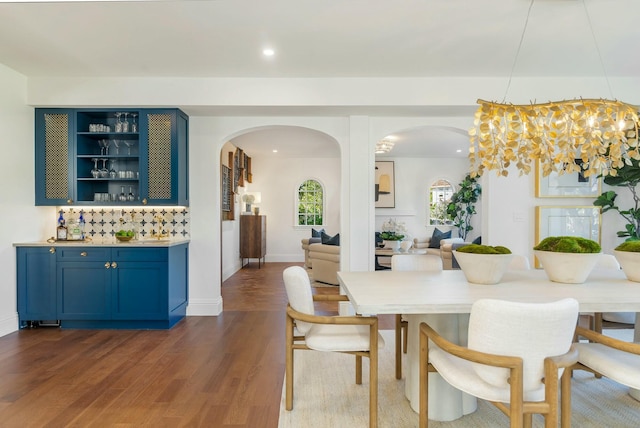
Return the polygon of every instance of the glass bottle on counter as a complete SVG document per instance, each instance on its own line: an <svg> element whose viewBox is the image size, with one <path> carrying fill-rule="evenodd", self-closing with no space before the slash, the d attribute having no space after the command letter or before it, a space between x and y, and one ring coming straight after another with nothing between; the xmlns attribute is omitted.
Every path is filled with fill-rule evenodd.
<svg viewBox="0 0 640 428"><path fill-rule="evenodd" d="M66 222L63 215L63 211L62 208L59 212L59 216L57 222L58 224L56 234L56 239L59 240L66 240L67 238L67 231Z"/></svg>

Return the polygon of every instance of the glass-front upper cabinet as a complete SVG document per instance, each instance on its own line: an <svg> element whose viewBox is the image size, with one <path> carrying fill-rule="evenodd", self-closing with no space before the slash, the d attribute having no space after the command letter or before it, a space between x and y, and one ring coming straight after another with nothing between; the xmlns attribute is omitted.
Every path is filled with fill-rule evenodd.
<svg viewBox="0 0 640 428"><path fill-rule="evenodd" d="M177 109L36 109L36 205L188 205L188 116Z"/></svg>

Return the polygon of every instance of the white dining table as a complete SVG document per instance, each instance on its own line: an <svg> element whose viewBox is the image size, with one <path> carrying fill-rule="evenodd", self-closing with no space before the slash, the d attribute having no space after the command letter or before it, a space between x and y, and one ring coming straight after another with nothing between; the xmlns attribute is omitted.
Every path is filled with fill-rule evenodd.
<svg viewBox="0 0 640 428"><path fill-rule="evenodd" d="M461 270L446 270L439 272L376 271L372 272L338 272L338 279L343 293L347 295L356 313L369 315L390 314L406 314L409 322L409 343L405 379L405 393L414 411L418 411L419 389L419 322L427 322L448 339L466 346L466 331L472 304L479 299L489 298L521 302L549 302L571 297L579 302L580 312L640 312L640 283L628 281L621 270L595 269L583 284L563 284L550 281L542 269L507 271L498 285L484 285L468 283ZM476 410L476 399L451 387L435 373L430 376L429 409L429 419L444 421L453 420ZM640 341L640 329L636 328L634 341ZM640 321L640 314L635 318Z"/></svg>

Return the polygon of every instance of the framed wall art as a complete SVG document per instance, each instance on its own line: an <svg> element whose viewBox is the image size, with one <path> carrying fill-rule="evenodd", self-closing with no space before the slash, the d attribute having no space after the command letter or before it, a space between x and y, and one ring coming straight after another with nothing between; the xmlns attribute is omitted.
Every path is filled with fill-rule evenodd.
<svg viewBox="0 0 640 428"><path fill-rule="evenodd" d="M395 188L394 165L394 161L375 161L375 208L395 208Z"/></svg>
<svg viewBox="0 0 640 428"><path fill-rule="evenodd" d="M601 191L601 180L595 175L585 177L582 172L558 175L555 171L543 178L540 162L536 161L536 170L535 197L596 197L600 195ZM581 165L582 159L575 159L576 164Z"/></svg>
<svg viewBox="0 0 640 428"><path fill-rule="evenodd" d="M535 245L545 238L551 236L576 236L590 239L599 243L601 231L601 212L599 207L589 206L537 206L535 215L536 219L535 238ZM536 258L536 267L540 267L539 261Z"/></svg>

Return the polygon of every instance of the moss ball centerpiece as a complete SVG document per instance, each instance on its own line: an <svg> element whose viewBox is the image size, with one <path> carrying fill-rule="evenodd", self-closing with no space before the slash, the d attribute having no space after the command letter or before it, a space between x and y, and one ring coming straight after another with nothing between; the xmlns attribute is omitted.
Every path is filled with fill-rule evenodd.
<svg viewBox="0 0 640 428"><path fill-rule="evenodd" d="M572 236L553 236L543 239L540 243L534 247L534 253L541 263L549 279L554 282L575 284L584 283L596 264L600 256L601 250L601 246L596 242L592 240L584 238Z"/></svg>
<svg viewBox="0 0 640 428"><path fill-rule="evenodd" d="M510 262L513 256L511 252L508 248L501 246L494 246L473 244L460 247L453 252L456 259L468 282L479 284L496 284L500 281Z"/></svg>
<svg viewBox="0 0 640 428"><path fill-rule="evenodd" d="M640 282L640 241L636 240L631 241L627 241L621 244L614 249L614 255L620 264L625 275L631 281Z"/></svg>

